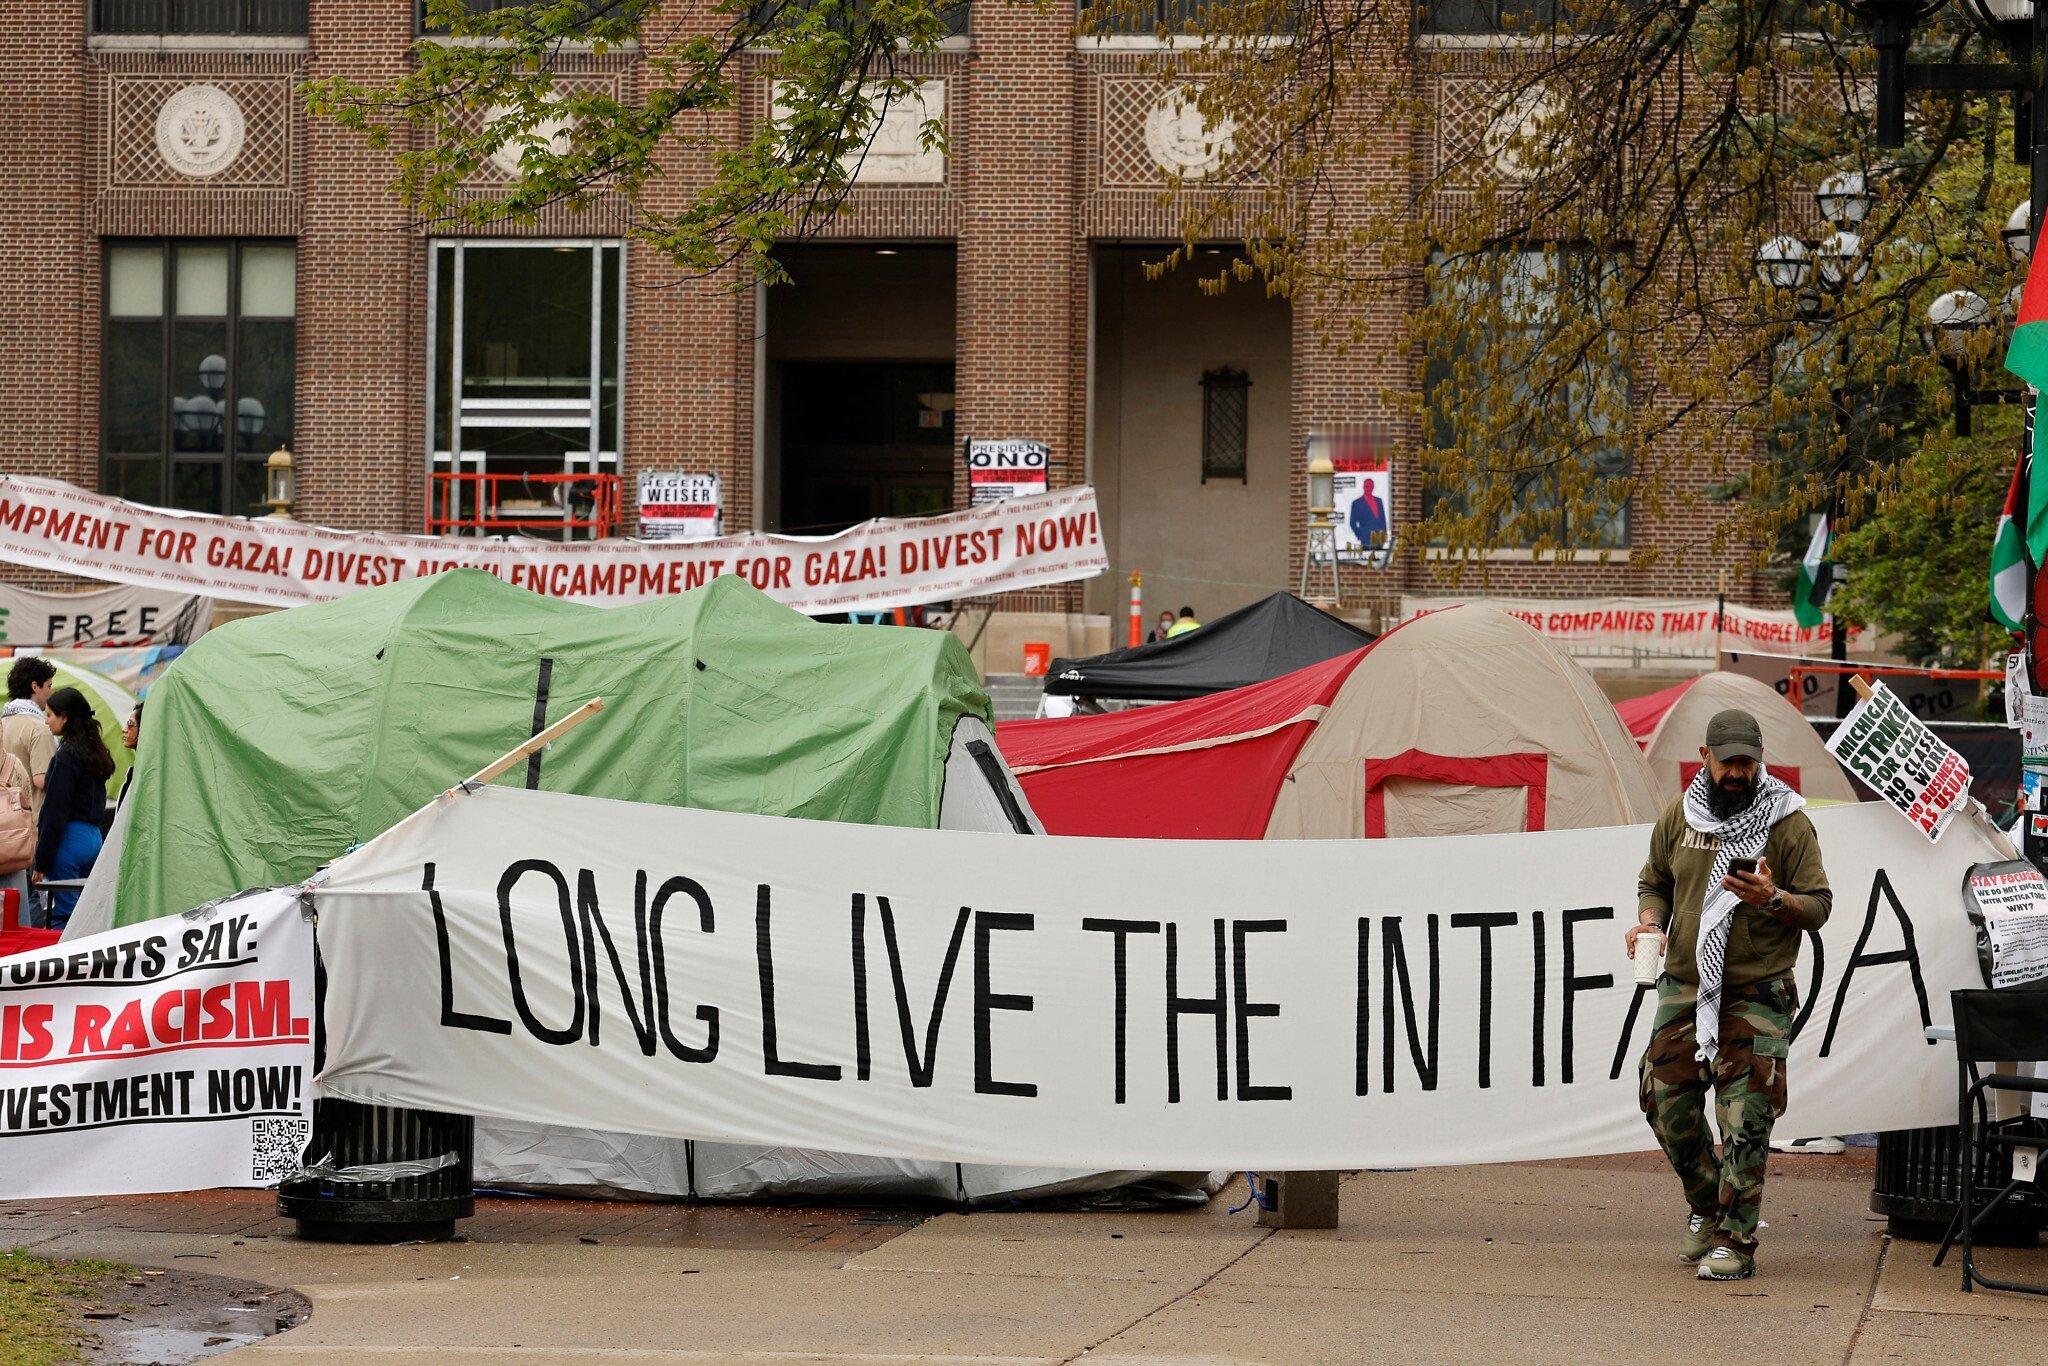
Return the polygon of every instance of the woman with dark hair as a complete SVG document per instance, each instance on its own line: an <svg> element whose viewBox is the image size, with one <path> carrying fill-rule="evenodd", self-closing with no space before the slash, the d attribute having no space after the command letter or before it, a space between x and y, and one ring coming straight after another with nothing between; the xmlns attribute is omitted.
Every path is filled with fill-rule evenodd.
<svg viewBox="0 0 2048 1366"><path fill-rule="evenodd" d="M35 879L73 880L85 877L92 869L102 847L101 821L106 807L106 784L115 767L89 703L76 688L66 687L52 692L45 703L49 730L59 743L48 772L40 816L34 870ZM48 927L60 929L67 925L79 891L68 888L52 892Z"/></svg>

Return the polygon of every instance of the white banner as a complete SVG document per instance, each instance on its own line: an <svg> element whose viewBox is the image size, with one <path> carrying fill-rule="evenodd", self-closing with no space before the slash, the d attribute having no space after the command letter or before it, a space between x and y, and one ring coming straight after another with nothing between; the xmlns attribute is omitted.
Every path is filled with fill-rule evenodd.
<svg viewBox="0 0 2048 1366"><path fill-rule="evenodd" d="M1826 746L1847 771L1896 808L1917 830L1935 842L1969 799L1971 773L1964 759L1917 718L1881 681L1859 701L1828 738Z"/></svg>
<svg viewBox="0 0 2048 1366"><path fill-rule="evenodd" d="M162 591L125 585L74 593L54 593L0 583L0 645L16 648L120 648L192 643L212 625L213 605L209 599L189 593Z"/></svg>
<svg viewBox="0 0 2048 1366"><path fill-rule="evenodd" d="M296 1169L310 1127L313 934L292 890L251 893L179 916L148 921L0 960L0 1199L271 1186Z"/></svg>
<svg viewBox="0 0 2048 1366"><path fill-rule="evenodd" d="M279 519L239 519L168 511L89 493L57 481L0 475L0 560L122 583L185 589L237 600L286 606L333 599L353 590L460 568L477 568L538 593L599 606L620 605L687 591L720 574L738 575L792 608L811 613L904 606L1093 577L1108 566L1093 490L1086 485L934 517L869 521L830 538L751 534L685 542L476 540L344 531Z"/></svg>
<svg viewBox="0 0 2048 1366"><path fill-rule="evenodd" d="M1637 1064L1655 1013L1622 951L1649 827L1414 840L1222 842L1025 837L819 823L616 802L496 787L455 799L340 861L317 899L327 981L324 1095L599 1129L937 1160L1137 1170L1353 1168L1509 1161L1641 1150L1654 1144L1638 1105ZM1967 825L1937 847L1902 837L1894 812L1872 803L1813 812L1836 900L1832 921L1802 949L1787 1137L1934 1125L1953 1118L1954 1054L1921 1034L1948 1019L1948 992L1982 983L1959 888L1970 863L2008 856Z"/></svg>
<svg viewBox="0 0 2048 1366"><path fill-rule="evenodd" d="M1720 649L1829 652L1828 627L1801 627L1790 610L1776 611L1705 599L1596 598L1572 600L1403 596L1401 609L1403 620L1464 602L1481 603L1516 617L1571 652L1634 652L1663 656L1714 659ZM1861 628L1850 628L1849 640L1852 645L1861 639Z"/></svg>

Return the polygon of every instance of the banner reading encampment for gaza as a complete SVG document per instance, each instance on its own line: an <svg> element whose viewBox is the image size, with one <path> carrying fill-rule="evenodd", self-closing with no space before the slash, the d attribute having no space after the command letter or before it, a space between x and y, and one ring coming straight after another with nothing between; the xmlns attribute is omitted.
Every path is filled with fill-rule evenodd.
<svg viewBox="0 0 2048 1366"><path fill-rule="evenodd" d="M282 519L239 519L169 511L90 493L57 481L0 475L0 560L114 582L181 589L241 601L287 606L336 598L353 590L465 567L480 569L539 594L606 607L688 591L722 574L738 575L792 608L817 613L905 606L1092 577L1108 566L1093 490L1085 485L932 517L872 520L830 538L758 534L666 542L618 540L566 543L517 538L481 541L336 530Z"/></svg>
<svg viewBox="0 0 2048 1366"><path fill-rule="evenodd" d="M0 1198L114 1194L272 1185L296 1169L309 1132L313 937L294 891L256 892L184 914L109 931L0 961Z"/></svg>
<svg viewBox="0 0 2048 1366"><path fill-rule="evenodd" d="M1622 947L1648 827L1440 839L1223 843L1041 838L805 822L490 788L446 805L341 861L317 897L327 982L325 1095L563 1125L912 1158L1138 1170L1353 1168L1519 1160L1647 1149L1653 1141L1637 1105L1637 1067L1655 1002L1635 985ZM1967 824L1931 847L1876 804L1813 813L1836 896L1834 918L1802 951L1786 1137L1935 1125L1953 1114L1953 1053L1921 1032L1947 1019L1949 990L1981 983L1959 888L1968 865L2005 855Z"/></svg>

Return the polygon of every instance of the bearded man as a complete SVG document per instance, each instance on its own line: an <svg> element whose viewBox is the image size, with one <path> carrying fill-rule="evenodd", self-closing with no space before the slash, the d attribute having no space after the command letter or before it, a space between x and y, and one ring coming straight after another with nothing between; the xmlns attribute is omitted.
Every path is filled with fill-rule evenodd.
<svg viewBox="0 0 2048 1366"><path fill-rule="evenodd" d="M1707 725L1701 770L1653 828L1649 858L1639 876L1639 922L1626 933L1630 954L1643 932L1663 930L1667 945L1654 1028L1641 1063L1640 1099L1651 1126L1682 1184L1691 1212L1679 1255L1704 1280L1741 1280L1754 1274L1760 1208L1771 1130L1787 1103L1787 1044L1797 1004L1794 971L1804 931L1822 927L1833 905L1816 834L1799 794L1764 770L1760 725L1748 712L1734 709L1718 712ZM1717 1159L1704 1107L1711 1085L1722 1145Z"/></svg>

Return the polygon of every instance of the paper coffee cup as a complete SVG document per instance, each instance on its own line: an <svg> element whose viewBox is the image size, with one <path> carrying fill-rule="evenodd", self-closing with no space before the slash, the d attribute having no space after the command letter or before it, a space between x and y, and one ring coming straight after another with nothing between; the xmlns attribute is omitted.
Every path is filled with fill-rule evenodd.
<svg viewBox="0 0 2048 1366"><path fill-rule="evenodd" d="M1664 936L1662 931L1647 929L1636 938L1633 956L1636 983L1641 986L1653 986L1658 981L1664 949Z"/></svg>

